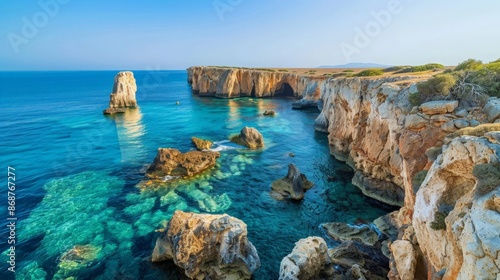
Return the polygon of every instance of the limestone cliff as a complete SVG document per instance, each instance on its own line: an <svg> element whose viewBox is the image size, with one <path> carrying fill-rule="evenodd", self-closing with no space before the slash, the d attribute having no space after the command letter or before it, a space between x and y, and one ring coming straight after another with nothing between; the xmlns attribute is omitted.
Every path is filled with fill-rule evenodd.
<svg viewBox="0 0 500 280"><path fill-rule="evenodd" d="M115 77L112 91L110 95L110 99L109 106L104 112L104 114L110 114L123 112L125 108L130 107L137 107L136 94L137 88L136 81L132 72L128 71L124 71L118 73Z"/></svg>
<svg viewBox="0 0 500 280"><path fill-rule="evenodd" d="M326 78L298 75L299 74L281 72L243 68L210 67L196 66L187 69L188 75L188 81L192 86L193 92L197 93L204 96L212 96L224 98L245 97L258 97L287 96L304 97L308 100L316 101L319 97L321 84Z"/></svg>
<svg viewBox="0 0 500 280"><path fill-rule="evenodd" d="M461 106L455 101L428 102L419 107L411 107L408 97L417 90L415 76L389 76L362 78L337 78L315 77L244 69L198 67L188 69L189 79L194 91L204 95L223 97L252 96L261 97L279 95L284 84L288 84L296 97L302 97L301 104L316 103L321 111L313 127L317 130L328 133L331 154L340 160L347 162L355 171L353 181L366 195L389 204L402 207L395 217L399 230L399 240L392 244L391 271L388 276L392 279L434 279L442 276L446 279L498 279L500 271L500 199L500 169L499 165L500 143L500 124L479 125L488 122L500 122L500 99L491 98L483 108Z"/></svg>

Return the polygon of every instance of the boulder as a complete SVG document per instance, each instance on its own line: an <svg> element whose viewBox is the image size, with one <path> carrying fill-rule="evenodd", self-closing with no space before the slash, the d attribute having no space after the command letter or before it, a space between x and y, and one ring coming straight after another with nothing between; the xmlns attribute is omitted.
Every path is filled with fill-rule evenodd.
<svg viewBox="0 0 500 280"><path fill-rule="evenodd" d="M274 116L276 114L274 110L267 110L262 114L265 116Z"/></svg>
<svg viewBox="0 0 500 280"><path fill-rule="evenodd" d="M292 252L281 260L279 280L295 280L324 279L333 275L333 269L328 252L327 244L323 238L319 237L307 237L309 238L302 239L295 243L295 246Z"/></svg>
<svg viewBox="0 0 500 280"><path fill-rule="evenodd" d="M500 118L500 99L498 98L490 98L485 106L484 105L483 111L487 116L487 118L489 122L493 122L498 119Z"/></svg>
<svg viewBox="0 0 500 280"><path fill-rule="evenodd" d="M137 106L136 95L137 88L136 81L132 72L128 71L119 72L115 77L114 82L112 93L110 95L110 100L108 109L104 110L104 114L124 113L124 108L135 107Z"/></svg>
<svg viewBox="0 0 500 280"><path fill-rule="evenodd" d="M303 199L305 190L309 189L314 185L307 178L304 174L300 173L299 169L293 164L289 164L288 168L288 172L285 178L274 181L271 186L271 194L273 197L281 200L287 197L289 197L295 200L299 200Z"/></svg>
<svg viewBox="0 0 500 280"><path fill-rule="evenodd" d="M152 256L152 262L159 262L171 260L183 270L186 276L192 279L250 279L252 275L260 266L260 261L257 251L247 237L247 226L242 220L226 215L215 215L188 213L177 210L162 234L158 238Z"/></svg>
<svg viewBox="0 0 500 280"><path fill-rule="evenodd" d="M447 100L441 100L439 101L433 101L427 102L421 105L420 108L424 114L431 115L442 114L451 113L457 108L459 104L458 101L454 100L449 101Z"/></svg>
<svg viewBox="0 0 500 280"><path fill-rule="evenodd" d="M372 246L376 244L379 240L379 235L375 229L371 226L366 224L356 225L352 225L336 222L331 223L326 223L321 225L321 228L325 230L327 235L333 239L341 242L345 241L352 240L368 245Z"/></svg>
<svg viewBox="0 0 500 280"><path fill-rule="evenodd" d="M257 129L250 127L244 127L241 131L239 135L233 136L230 140L235 143L241 145L246 146L251 149L255 149L264 147L264 140L262 135Z"/></svg>
<svg viewBox="0 0 500 280"><path fill-rule="evenodd" d="M166 176L170 176L189 177L200 173L214 166L218 157L220 156L220 152L204 151L190 151L186 153L181 153L179 150L166 148L159 148L157 155L152 165L148 169L146 173L147 178L160 179Z"/></svg>
<svg viewBox="0 0 500 280"><path fill-rule="evenodd" d="M200 139L201 138L192 137L191 139L193 144L194 144L197 149L201 151L202 150L209 150L212 145L214 143L208 140Z"/></svg>

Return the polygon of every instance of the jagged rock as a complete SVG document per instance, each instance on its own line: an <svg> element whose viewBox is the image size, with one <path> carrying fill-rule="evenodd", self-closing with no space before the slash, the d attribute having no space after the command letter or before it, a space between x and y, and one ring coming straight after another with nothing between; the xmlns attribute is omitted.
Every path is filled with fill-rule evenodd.
<svg viewBox="0 0 500 280"><path fill-rule="evenodd" d="M157 155L152 165L148 169L146 173L147 178L160 179L166 176L178 176L183 177L196 175L214 166L218 157L220 156L220 152L204 151L190 151L186 153L181 153L179 150L166 148L159 148Z"/></svg>
<svg viewBox="0 0 500 280"><path fill-rule="evenodd" d="M396 265L397 270L398 274L402 280L411 280L415 279L415 273L417 261L417 253L413 246L409 241L405 240L398 240L393 242L391 246L391 251L393 255L395 260L397 260Z"/></svg>
<svg viewBox="0 0 500 280"><path fill-rule="evenodd" d="M354 272L353 271L349 272L353 267L358 266L362 269L363 274L365 274L366 279L385 279L389 271L389 259L379 250L373 247L364 245L355 241L346 241L337 247L332 249L328 249L328 253L332 262L335 266L335 273L344 279L353 279L346 277Z"/></svg>
<svg viewBox="0 0 500 280"><path fill-rule="evenodd" d="M434 115L430 118L432 126L440 126L451 120L452 120L452 118L448 116L444 115Z"/></svg>
<svg viewBox="0 0 500 280"><path fill-rule="evenodd" d="M198 150L202 151L203 150L209 150L213 143L211 141L198 138L194 137L191 138L192 142Z"/></svg>
<svg viewBox="0 0 500 280"><path fill-rule="evenodd" d="M499 118L500 118L500 99L498 98L490 98L485 106L484 105L483 111L487 116L487 118L489 122L493 122Z"/></svg>
<svg viewBox="0 0 500 280"><path fill-rule="evenodd" d="M375 245L379 240L380 236L372 226L366 224L356 225L351 225L343 223L336 222L332 223L325 223L320 226L326 231L327 235L335 240L343 242L344 241L352 240L371 246Z"/></svg>
<svg viewBox="0 0 500 280"><path fill-rule="evenodd" d="M419 246L433 271L441 271L445 269L444 279L495 279L500 271L499 267L500 241L498 234L500 230L500 175L500 171L492 171L499 163L500 145L491 142L484 138L463 136L454 139L447 145L443 146L443 152L434 163L428 173L426 179L417 193L412 223Z"/></svg>
<svg viewBox="0 0 500 280"><path fill-rule="evenodd" d="M125 108L133 107L137 107L136 94L137 88L135 79L133 73L129 71L125 71L123 72L119 72L115 77L113 89L110 95L109 109L104 110L103 114L108 114L123 113Z"/></svg>
<svg viewBox="0 0 500 280"><path fill-rule="evenodd" d="M264 147L264 139L262 135L257 129L249 127L244 127L241 131L239 135L233 136L230 140L235 143L241 145L246 146L251 149L255 149Z"/></svg>
<svg viewBox="0 0 500 280"><path fill-rule="evenodd" d="M265 116L275 116L275 114L276 114L274 110L267 110L262 114Z"/></svg>
<svg viewBox="0 0 500 280"><path fill-rule="evenodd" d="M216 215L188 213L177 210L164 231L158 238L152 256L152 262L159 262L171 260L179 267L184 270L186 276L192 279L250 279L252 274L260 267L260 260L254 245L247 239L247 226L242 220L226 215Z"/></svg>
<svg viewBox="0 0 500 280"><path fill-rule="evenodd" d="M319 237L307 237L309 238L302 239L297 242L292 252L281 261L280 270L280 280L297 280L320 279L324 279L331 276L333 273L333 268L327 251L328 251L327 245L323 238Z"/></svg>
<svg viewBox="0 0 500 280"><path fill-rule="evenodd" d="M373 223L381 233L388 237L393 241L397 239L398 235L398 230L402 225L401 221L398 220L398 216L399 212L398 211L394 211L390 213L380 217L373 221Z"/></svg>
<svg viewBox="0 0 500 280"><path fill-rule="evenodd" d="M451 113L457 108L459 104L456 100L449 101L443 100L439 100L441 101L433 101L427 102L421 105L420 108L424 114L431 115L442 114Z"/></svg>
<svg viewBox="0 0 500 280"><path fill-rule="evenodd" d="M287 197L297 200L301 200L304 196L304 192L312 187L313 183L309 181L305 175L301 173L297 167L293 164L289 164L288 168L288 172L285 178L274 181L271 186L271 195L278 199L283 199Z"/></svg>

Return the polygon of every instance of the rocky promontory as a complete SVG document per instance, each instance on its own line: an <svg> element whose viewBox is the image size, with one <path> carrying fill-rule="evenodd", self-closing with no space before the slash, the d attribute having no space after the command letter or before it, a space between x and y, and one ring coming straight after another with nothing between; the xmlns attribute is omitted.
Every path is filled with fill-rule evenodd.
<svg viewBox="0 0 500 280"><path fill-rule="evenodd" d="M275 96L282 84L288 83L293 90L293 96L303 98L295 104L317 104L321 111L314 125L315 130L327 133L331 155L351 166L355 173L352 181L365 195L401 209L390 216L390 223L397 227L398 234L391 228L391 240L378 240L368 227L340 227L336 224L328 231L344 243L328 253L332 262L339 265L344 276L372 279L368 275L393 279L496 279L500 273L500 236L500 157L500 99L492 97L484 105L464 103L456 100L432 101L415 106L410 103L410 97L418 93L416 83L431 76L382 75L377 77L323 77L234 68L194 67L188 69L189 79L195 93L223 97L252 96ZM373 263L362 259L378 256ZM390 261L384 255L390 255Z"/></svg>
<svg viewBox="0 0 500 280"><path fill-rule="evenodd" d="M118 73L115 77L112 91L110 95L109 107L102 113L107 114L123 113L126 108L132 108L137 106L136 95L137 88L136 81L132 72L128 71L124 71Z"/></svg>

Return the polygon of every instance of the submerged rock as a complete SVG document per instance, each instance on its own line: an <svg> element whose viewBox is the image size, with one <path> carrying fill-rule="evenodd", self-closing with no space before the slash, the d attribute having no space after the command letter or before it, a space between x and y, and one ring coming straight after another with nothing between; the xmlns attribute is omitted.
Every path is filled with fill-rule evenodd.
<svg viewBox="0 0 500 280"><path fill-rule="evenodd" d="M192 137L191 139L193 144L195 145L198 150L208 150L212 146L213 142L195 137Z"/></svg>
<svg viewBox="0 0 500 280"><path fill-rule="evenodd" d="M336 277L333 279L372 279L376 280L381 279L385 279L389 271L389 259L379 250L373 247L367 246L355 241L347 241L333 249L329 249L328 253L332 262L335 267L335 271Z"/></svg>
<svg viewBox="0 0 500 280"><path fill-rule="evenodd" d="M245 146L251 149L255 149L264 147L264 140L262 135L257 129L250 127L244 127L241 131L239 135L233 136L230 140L235 143L241 145Z"/></svg>
<svg viewBox="0 0 500 280"><path fill-rule="evenodd" d="M166 176L177 176L184 177L196 175L214 166L218 157L220 157L220 152L204 151L192 151L185 153L181 153L179 150L166 148L159 148L157 155L153 163L146 172L147 177L156 179L160 179Z"/></svg>
<svg viewBox="0 0 500 280"><path fill-rule="evenodd" d="M310 189L313 185L312 181L307 180L307 178L304 174L300 173L299 169L293 164L289 164L288 169L288 173L284 178L274 181L271 186L271 194L274 198L279 199L284 199L285 197L289 197L296 200L300 200L303 199L305 190Z"/></svg>
<svg viewBox="0 0 500 280"><path fill-rule="evenodd" d="M275 116L275 114L276 114L274 110L267 110L262 114L265 116Z"/></svg>
<svg viewBox="0 0 500 280"><path fill-rule="evenodd" d="M137 88L135 79L132 72L128 71L124 71L118 73L115 77L113 89L110 98L109 107L102 112L105 114L110 114L123 113L125 110L125 108L137 106L136 95Z"/></svg>
<svg viewBox="0 0 500 280"><path fill-rule="evenodd" d="M176 211L164 231L158 238L152 256L152 262L159 262L171 260L179 267L184 270L186 276L192 279L250 279L253 272L260 267L260 260L254 245L247 239L247 227L243 221L227 215L220 215L198 214Z"/></svg>
<svg viewBox="0 0 500 280"><path fill-rule="evenodd" d="M295 246L292 252L281 261L280 270L280 280L325 279L333 275L333 269L329 255L327 245L324 239L320 237L307 237L309 238L302 239L295 243Z"/></svg>

